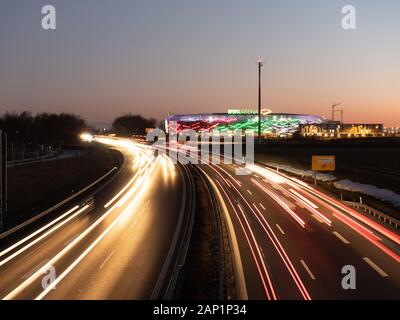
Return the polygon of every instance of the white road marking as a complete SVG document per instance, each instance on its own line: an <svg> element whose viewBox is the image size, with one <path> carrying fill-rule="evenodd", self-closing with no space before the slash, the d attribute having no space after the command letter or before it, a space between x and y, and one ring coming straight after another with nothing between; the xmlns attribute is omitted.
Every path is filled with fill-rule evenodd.
<svg viewBox="0 0 400 320"><path fill-rule="evenodd" d="M366 257L361 258L367 263L378 273L383 277L389 277L389 275L377 265L371 260L367 257Z"/></svg>
<svg viewBox="0 0 400 320"><path fill-rule="evenodd" d="M261 202L260 204L259 202L259 204L263 210L267 210L266 209Z"/></svg>
<svg viewBox="0 0 400 320"><path fill-rule="evenodd" d="M100 266L99 269L102 269L105 265L111 258L113 255L115 251L114 249L103 262Z"/></svg>
<svg viewBox="0 0 400 320"><path fill-rule="evenodd" d="M251 195L253 195L251 191L247 189L247 192Z"/></svg>
<svg viewBox="0 0 400 320"><path fill-rule="evenodd" d="M307 265L304 260L300 260L301 263L309 275L312 280L313 280L317 279L315 277L308 266Z"/></svg>
<svg viewBox="0 0 400 320"><path fill-rule="evenodd" d="M343 243L347 244L351 243L339 233L337 231L333 231L333 234L343 242Z"/></svg>
<svg viewBox="0 0 400 320"><path fill-rule="evenodd" d="M282 234L285 235L285 233L281 227L277 224L276 225L277 227Z"/></svg>

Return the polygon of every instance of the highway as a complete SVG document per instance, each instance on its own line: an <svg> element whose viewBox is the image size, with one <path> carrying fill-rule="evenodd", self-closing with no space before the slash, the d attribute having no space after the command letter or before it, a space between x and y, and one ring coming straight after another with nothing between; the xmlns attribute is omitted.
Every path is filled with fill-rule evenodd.
<svg viewBox="0 0 400 320"><path fill-rule="evenodd" d="M189 167L173 164L172 158L161 154L157 155L146 145L123 139L98 137L96 141L121 150L126 159L116 178L99 191L67 205L57 217L1 248L0 255L0 296L4 299L137 299L159 298L165 283L171 277L169 263L182 220L189 215L189 204L193 199L184 171ZM198 168L209 181L218 200L228 229L235 273L235 284L238 298L268 300L289 299L304 300L327 299L400 299L400 238L398 234L301 181L259 165L248 166L249 175L237 175L235 171L239 166L232 164L198 164ZM342 280L346 275L341 272L344 266L354 267L356 289L344 290ZM52 282L42 283L53 270L56 275ZM168 147L170 151L177 147Z"/></svg>
<svg viewBox="0 0 400 320"><path fill-rule="evenodd" d="M108 145L121 151L125 157L125 161L117 177L104 188L87 199L83 199L73 204L57 217L20 238L0 251L0 296L5 299L146 299L154 295L154 290L163 280L160 275L166 267L166 263L176 231L179 219L185 212L187 188L185 180L179 167L173 165L167 157L154 157L153 152L146 146L126 140L107 138L97 138L98 142ZM48 281L47 275L51 275L54 270L55 274L53 281Z"/></svg>
<svg viewBox="0 0 400 320"><path fill-rule="evenodd" d="M199 166L212 185L224 210L225 217L231 226L230 233L234 234L233 245L236 281L240 297L252 299L300 299L304 300L321 299L400 299L400 239L399 235L340 203L301 181L284 175L259 165L249 166L251 175L235 175L236 164L228 165L199 164ZM342 268L347 265L354 266L356 288L352 290L343 290L342 280L348 272L342 275Z"/></svg>

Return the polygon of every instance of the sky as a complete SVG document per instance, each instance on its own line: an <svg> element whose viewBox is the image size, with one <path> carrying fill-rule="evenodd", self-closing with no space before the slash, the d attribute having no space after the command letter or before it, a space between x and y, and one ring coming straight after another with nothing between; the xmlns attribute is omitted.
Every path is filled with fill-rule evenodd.
<svg viewBox="0 0 400 320"><path fill-rule="evenodd" d="M6 111L55 112L70 112L78 114L90 122L111 122L115 117L128 112L162 120L167 114L223 112L230 108L245 109L257 107L257 58L265 59L262 88L263 106L277 112L315 114L330 117L330 107L333 101L338 101L344 110L344 122L362 122L383 123L387 126L400 126L400 0L185 0L0 0L0 114ZM50 4L56 8L57 30L46 31L41 28L42 6ZM341 23L343 16L340 9L349 4L356 8L356 30L343 30Z"/></svg>

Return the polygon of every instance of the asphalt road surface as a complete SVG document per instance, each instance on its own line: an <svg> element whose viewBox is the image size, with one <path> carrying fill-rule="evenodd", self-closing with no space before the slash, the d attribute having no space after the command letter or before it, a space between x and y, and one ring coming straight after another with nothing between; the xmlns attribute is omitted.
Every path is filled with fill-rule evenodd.
<svg viewBox="0 0 400 320"><path fill-rule="evenodd" d="M247 167L248 175L237 175L235 164L200 164L199 167L210 182L221 205L230 236L238 298L251 299L400 299L400 238L398 233L349 208L301 181L257 165ZM155 288L160 285L160 277L177 230L178 220L185 212L187 189L185 179L180 169L165 155L156 155L147 146L122 139L98 138L98 141L116 147L124 153L126 160L117 177L102 190L68 208L55 219L3 248L0 254L0 296L4 299L145 299L153 296ZM346 290L346 285L356 286Z"/></svg>
<svg viewBox="0 0 400 320"><path fill-rule="evenodd" d="M231 233L235 233L236 253L235 260L237 280L241 296L252 299L400 299L400 276L399 235L340 203L299 180L280 174L258 165L252 166L249 175L236 175L237 165L226 165L200 164L199 166L212 182L222 204L226 215L231 222ZM343 281L350 269L355 271L355 289L344 289L342 284L354 284L347 278Z"/></svg>
<svg viewBox="0 0 400 320"><path fill-rule="evenodd" d="M101 139L102 143L108 144L120 150L127 158L116 179L88 201L72 206L56 219L0 251L0 296L4 299L144 299L149 298L157 284L174 236L179 215L183 212L185 200L185 182L179 168L174 166L166 157L156 157L143 145L116 139Z"/></svg>

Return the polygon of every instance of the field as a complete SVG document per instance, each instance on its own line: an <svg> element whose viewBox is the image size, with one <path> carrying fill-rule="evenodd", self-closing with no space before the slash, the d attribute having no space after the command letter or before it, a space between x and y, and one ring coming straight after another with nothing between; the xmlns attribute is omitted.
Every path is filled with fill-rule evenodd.
<svg viewBox="0 0 400 320"><path fill-rule="evenodd" d="M115 166L119 166L122 162L122 158L121 154L115 151L102 148L89 148L85 153L79 152L76 157L62 159L19 166L8 169L8 211L6 216L5 225L9 227L17 224L27 219L59 202L94 181Z"/></svg>

